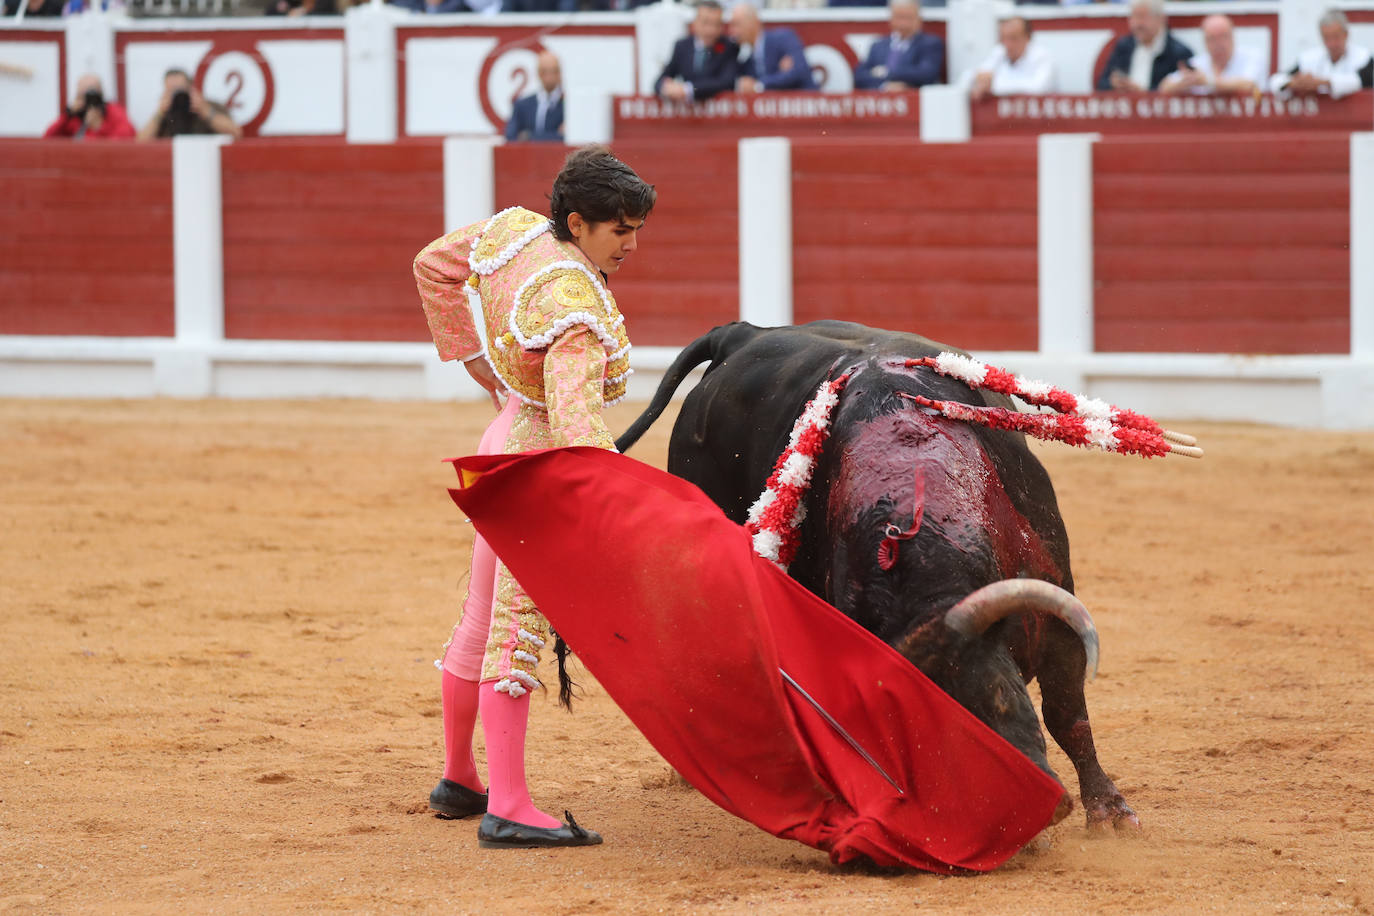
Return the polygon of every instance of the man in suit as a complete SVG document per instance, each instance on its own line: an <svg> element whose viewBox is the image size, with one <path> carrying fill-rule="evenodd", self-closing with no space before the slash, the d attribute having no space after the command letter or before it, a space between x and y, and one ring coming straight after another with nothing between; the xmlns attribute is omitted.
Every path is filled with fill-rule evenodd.
<svg viewBox="0 0 1374 916"><path fill-rule="evenodd" d="M881 89L887 91L898 91L941 82L945 61L945 44L941 38L923 32L919 2L915 0L892 0L890 7L891 35L879 39L872 45L865 61L855 69L855 87L859 89Z"/></svg>
<svg viewBox="0 0 1374 916"><path fill-rule="evenodd" d="M763 29L756 8L748 3L739 3L731 9L730 30L740 49L738 63L739 75L735 89L740 92L755 92L790 89L813 91L817 89L810 67L805 60L803 43L795 32L787 28Z"/></svg>
<svg viewBox="0 0 1374 916"><path fill-rule="evenodd" d="M1162 81L1194 56L1192 50L1169 34L1163 0L1132 0L1128 19L1130 32L1115 44L1095 84L1097 91L1115 90L1139 92L1157 89Z"/></svg>
<svg viewBox="0 0 1374 916"><path fill-rule="evenodd" d="M561 142L563 138L563 99L561 89L561 73L559 61L551 52L543 51L537 56L537 72L540 85L540 90L516 100L505 130L506 141L544 141Z"/></svg>
<svg viewBox="0 0 1374 916"><path fill-rule="evenodd" d="M738 46L724 35L723 7L715 0L702 0L697 5L689 36L676 42L667 65L655 84L655 93L668 101L681 102L704 101L719 93L733 90L736 81Z"/></svg>

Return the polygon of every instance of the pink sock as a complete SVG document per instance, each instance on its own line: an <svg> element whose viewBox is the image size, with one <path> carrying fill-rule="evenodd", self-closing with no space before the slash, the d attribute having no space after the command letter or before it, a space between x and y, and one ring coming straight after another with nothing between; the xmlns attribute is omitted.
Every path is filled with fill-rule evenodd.
<svg viewBox="0 0 1374 916"><path fill-rule="evenodd" d="M478 710L478 682L471 680L465 680L445 670L442 675L442 701L445 750L444 778L480 793L485 791L478 774L472 748L472 741Z"/></svg>
<svg viewBox="0 0 1374 916"><path fill-rule="evenodd" d="M530 797L525 778L524 747L530 698L527 694L516 699L494 690L494 682L483 682L479 691L479 704L486 745L489 789L488 813L528 826L551 828L560 826L562 822L535 807Z"/></svg>

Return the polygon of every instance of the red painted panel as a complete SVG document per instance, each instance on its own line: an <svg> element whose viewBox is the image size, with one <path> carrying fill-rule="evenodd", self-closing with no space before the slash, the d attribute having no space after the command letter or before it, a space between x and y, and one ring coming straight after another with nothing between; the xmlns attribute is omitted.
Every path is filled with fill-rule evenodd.
<svg viewBox="0 0 1374 916"><path fill-rule="evenodd" d="M1183 140L1169 139L1105 140L1094 147L1095 265L1095 348L1107 352L1345 353L1349 351L1349 142L1346 136L1313 135L1297 145L1280 135Z"/></svg>
<svg viewBox="0 0 1374 916"><path fill-rule="evenodd" d="M680 144L656 141L617 141L614 152L657 188L658 202L639 238L639 249L609 282L635 343L642 346L681 346L715 326L738 317L737 146L732 142L694 144L688 155ZM495 201L498 208L519 204L548 213L548 194L568 148L535 144L514 144L497 148Z"/></svg>
<svg viewBox="0 0 1374 916"><path fill-rule="evenodd" d="M429 341L410 267L416 253L443 232L443 181L440 142L387 145L343 145L326 141L250 141L224 146L222 160L226 334L227 338L406 341Z"/></svg>
<svg viewBox="0 0 1374 916"><path fill-rule="evenodd" d="M977 349L1035 349L1037 342L1036 153L1034 140L976 142L960 146L905 144L798 143L793 145L793 279L796 322L834 318L918 333L961 347Z"/></svg>
<svg viewBox="0 0 1374 916"><path fill-rule="evenodd" d="M169 145L146 146L118 142L75 144L68 141L6 141L0 148L0 249L0 334L120 336L169 336L174 333L171 150Z"/></svg>
<svg viewBox="0 0 1374 916"><path fill-rule="evenodd" d="M1332 219L1330 209L1287 209L1281 222L1257 220L1253 211L1235 209L1133 210L1111 208L1098 210L1094 227L1094 240L1096 245L1129 246L1147 238L1160 247L1195 247L1199 238L1222 239L1233 245L1267 246L1285 244L1298 240L1310 245L1344 245L1348 239L1349 225Z"/></svg>

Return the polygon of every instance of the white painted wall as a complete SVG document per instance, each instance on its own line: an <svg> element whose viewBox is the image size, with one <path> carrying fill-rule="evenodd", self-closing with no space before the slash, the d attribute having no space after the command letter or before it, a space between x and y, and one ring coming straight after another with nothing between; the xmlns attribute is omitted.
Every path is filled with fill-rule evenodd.
<svg viewBox="0 0 1374 916"><path fill-rule="evenodd" d="M398 135L397 71L395 25L398 13L377 2L349 8L345 16L346 137L351 142L393 142Z"/></svg>
<svg viewBox="0 0 1374 916"><path fill-rule="evenodd" d="M65 90L59 64L63 35L60 29L49 28L53 40L5 40L5 30L0 30L0 60L14 69L0 74L0 137L39 137L60 113L59 99L63 99Z"/></svg>

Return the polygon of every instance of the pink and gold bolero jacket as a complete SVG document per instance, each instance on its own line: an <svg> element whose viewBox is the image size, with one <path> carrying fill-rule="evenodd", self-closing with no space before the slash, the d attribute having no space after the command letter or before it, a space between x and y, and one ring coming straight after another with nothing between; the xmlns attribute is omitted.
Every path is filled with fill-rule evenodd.
<svg viewBox="0 0 1374 916"><path fill-rule="evenodd" d="M622 317L599 272L574 243L556 240L548 217L514 206L484 221L450 233L427 246L414 260L414 270L425 313L441 360L467 360L484 354L507 391L524 403L526 423L517 422L506 451L579 445L613 448L613 441L601 417L601 407L618 402L625 395L631 348ZM484 318L486 347L476 322Z"/></svg>

